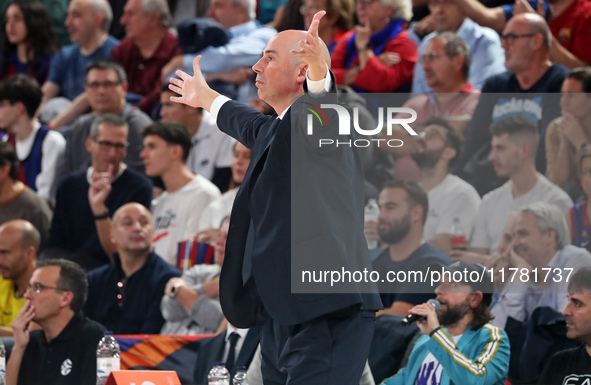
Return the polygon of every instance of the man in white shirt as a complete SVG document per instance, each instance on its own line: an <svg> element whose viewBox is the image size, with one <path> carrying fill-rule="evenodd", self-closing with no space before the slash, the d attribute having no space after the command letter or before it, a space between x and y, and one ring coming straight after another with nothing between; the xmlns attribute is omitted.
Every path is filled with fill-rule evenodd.
<svg viewBox="0 0 591 385"><path fill-rule="evenodd" d="M155 123L145 128L142 132L144 139L144 148L140 155L143 160L147 175L153 177L158 176L162 178L166 191L153 203L152 210L155 230L153 242L155 252L171 265L176 265L177 255L177 243L188 238L197 231L199 221L204 210L209 203L220 196L220 192L218 188L201 175L195 175L188 170L186 163L191 146L191 140L188 130L179 123Z"/></svg>
<svg viewBox="0 0 591 385"><path fill-rule="evenodd" d="M57 160L64 152L66 145L66 141L62 135L41 125L34 116L42 98L41 88L33 78L25 75L16 75L3 82L0 86L0 126L6 129L15 136L15 146L17 155L20 162L20 172L19 179L42 197L49 201L51 188L54 179Z"/></svg>
<svg viewBox="0 0 591 385"><path fill-rule="evenodd" d="M446 252L451 251L451 230L457 217L464 232L468 231L471 227L481 202L479 195L473 187L458 177L449 173L449 169L459 157L462 145L462 140L452 127L445 119L434 117L425 122L425 127L417 139L415 149L411 155L419 167L421 175L419 183L428 196L429 210L423 233L423 239Z"/></svg>
<svg viewBox="0 0 591 385"><path fill-rule="evenodd" d="M492 162L496 173L500 177L508 177L509 181L500 187L485 195L475 220L470 245L471 251L483 254L490 254L495 250L502 236L503 228L511 216L522 206L536 202L545 202L558 206L562 212L566 212L574 205L568 194L552 183L535 169L535 159L539 138L537 126L528 118L522 115L518 115L495 122L491 127L492 139L492 150L489 158Z"/></svg>

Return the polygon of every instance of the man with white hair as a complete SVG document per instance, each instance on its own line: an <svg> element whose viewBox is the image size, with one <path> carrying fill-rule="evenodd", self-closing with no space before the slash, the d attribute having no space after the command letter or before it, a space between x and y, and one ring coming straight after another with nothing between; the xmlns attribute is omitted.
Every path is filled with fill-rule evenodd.
<svg viewBox="0 0 591 385"><path fill-rule="evenodd" d="M180 54L177 38L167 31L172 24L172 17L166 0L128 0L124 8L124 12L120 22L125 26L126 38L121 44L113 50L111 58L121 63L127 73L129 85L128 94L128 101L149 115L159 99L161 86L160 75L163 66L167 63L176 55Z"/></svg>
<svg viewBox="0 0 591 385"><path fill-rule="evenodd" d="M197 53L175 56L162 70L162 77L170 75L176 68L183 68L185 72L192 73L192 63L198 53L203 57L201 69L208 81L217 80L238 85L237 101L248 102L250 97L256 95L256 89L251 79L255 76L250 67L256 63L270 38L276 34L276 30L268 26L260 25L255 21L256 13L256 0L211 0L207 12L207 17L219 23L230 32L231 37L228 43L219 47L210 46Z"/></svg>
<svg viewBox="0 0 591 385"><path fill-rule="evenodd" d="M71 101L84 92L85 76L85 71L88 64L97 59L109 57L114 47L118 45L119 41L108 34L113 17L111 6L107 0L74 0L69 4L68 15L65 24L73 44L63 47L53 58L47 81L42 85L43 98L41 107L50 110L54 109L51 104L58 108L57 103L63 106L64 102ZM51 99L55 100L49 105L45 104ZM66 99L53 99L60 96Z"/></svg>
<svg viewBox="0 0 591 385"><path fill-rule="evenodd" d="M518 268L517 272L513 278L511 276L515 270L505 269L505 287L498 301L492 309L492 313L495 317L492 323L503 328L509 316L519 321L527 321L535 309L542 306L549 307L560 313L568 303L568 283L570 274L585 266L591 266L591 254L585 249L571 245L569 233L564 215L558 207L544 202L537 202L520 209L515 220L513 240L505 255L509 268Z"/></svg>

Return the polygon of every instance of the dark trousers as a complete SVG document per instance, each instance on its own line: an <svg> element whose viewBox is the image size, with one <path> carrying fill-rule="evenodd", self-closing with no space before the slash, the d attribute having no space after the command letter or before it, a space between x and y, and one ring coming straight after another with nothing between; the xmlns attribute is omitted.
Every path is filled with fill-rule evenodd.
<svg viewBox="0 0 591 385"><path fill-rule="evenodd" d="M374 331L375 312L348 308L297 325L287 326L280 325L270 319L263 325L261 337L262 373L265 385L287 384L292 385L358 385L369 351Z"/></svg>

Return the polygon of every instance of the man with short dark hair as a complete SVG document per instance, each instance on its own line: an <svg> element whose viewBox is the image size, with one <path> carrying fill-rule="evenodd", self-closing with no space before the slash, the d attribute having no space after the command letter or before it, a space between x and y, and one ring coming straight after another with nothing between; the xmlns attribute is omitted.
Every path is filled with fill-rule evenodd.
<svg viewBox="0 0 591 385"><path fill-rule="evenodd" d="M0 206L0 224L4 223L17 219L22 219L31 222L40 233L41 239L41 247L45 246L48 239L52 217L52 212L46 200L42 198L28 187L18 180L19 172L19 162L14 147L9 143L0 141L0 202L4 202Z"/></svg>
<svg viewBox="0 0 591 385"><path fill-rule="evenodd" d="M403 180L396 180L386 182L380 193L378 201L380 212L378 219L378 233L381 241L389 246L379 251L373 262L373 269L379 272L381 277L386 277L389 272L407 272L423 271L430 263L437 263L447 265L452 262L444 252L429 243L423 243L424 226L428 216L429 204L427 195L421 187L414 182ZM402 315L406 316L413 306L424 302L433 297L432 293L427 293L412 282L396 281L379 284L382 302L385 308L383 312Z"/></svg>
<svg viewBox="0 0 591 385"><path fill-rule="evenodd" d="M89 290L88 300L84 308L85 315L102 324L116 334L159 334L164 323L159 304L166 285L171 278L181 276L180 271L169 265L152 250L152 240L154 233L151 216L147 208L137 203L128 203L117 210L113 216L110 237L117 251L113 256L113 262L88 272Z"/></svg>
<svg viewBox="0 0 591 385"><path fill-rule="evenodd" d="M480 196L472 186L458 177L449 173L449 170L458 159L461 153L462 141L460 137L446 120L441 118L431 118L424 124L424 128L420 133L411 156L420 169L420 185L427 194L429 202L429 210L424 229L423 236L426 241L446 252L450 251L453 245L451 244L452 230L453 226L460 226L466 236L471 228L481 202Z"/></svg>
<svg viewBox="0 0 591 385"><path fill-rule="evenodd" d="M12 336L11 324L14 320L25 302L24 294L36 265L37 253L40 246L40 234L31 223L24 220L17 219L3 224L0 228L0 272L2 276L0 280L0 336Z"/></svg>
<svg viewBox="0 0 591 385"><path fill-rule="evenodd" d="M195 108L182 104L171 102L170 97L179 95L168 89L169 83L163 84L160 99L162 105L160 113L163 122L176 122L185 126L188 130L191 137L191 149L187 162L187 166L190 172L201 175L211 181L222 191L227 190L231 177L232 150L235 140L219 130L211 114L201 108Z"/></svg>
<svg viewBox="0 0 591 385"><path fill-rule="evenodd" d="M494 167L497 176L510 178L505 184L485 195L475 220L470 245L471 250L483 254L492 254L499 244L503 229L512 214L521 206L539 201L547 202L558 206L562 212L566 212L572 207L573 203L569 196L540 173L536 171L535 162L539 139L538 128L529 118L522 115L518 115L500 121L494 124L489 128L492 135L492 150L489 157ZM459 256L463 252L455 251Z"/></svg>
<svg viewBox="0 0 591 385"><path fill-rule="evenodd" d="M89 135L91 125L95 118L108 113L119 115L126 121L129 128L127 141L128 145L125 158L126 164L135 170L143 173L143 163L139 155L142 149L142 139L140 133L141 129L150 124L152 120L140 110L125 102L125 96L128 88L127 77L124 69L117 63L108 59L100 59L90 64L86 70L86 77L85 92L93 112L81 116L65 130L67 138L66 150L63 157L58 163L54 185L54 190L58 188L59 184L68 173L85 169L89 167L91 162L91 157L85 148L85 143Z"/></svg>
<svg viewBox="0 0 591 385"><path fill-rule="evenodd" d="M133 170L123 162L128 144L128 123L119 115L105 114L95 118L84 146L92 158L92 165L87 169L69 174L59 186L56 196L56 205L48 247L54 247L60 252L69 252L71 258L88 270L102 265L112 260L112 253L116 251L110 237L110 216L120 207L129 202L137 202L150 207L153 192L151 182L143 175Z"/></svg>
<svg viewBox="0 0 591 385"><path fill-rule="evenodd" d="M584 267L576 271L569 280L568 289L568 302L562 313L566 318L567 337L582 342L579 348L560 351L550 359L538 382L541 385L583 384L591 383L591 267Z"/></svg>
<svg viewBox="0 0 591 385"><path fill-rule="evenodd" d="M29 281L29 286L25 296L27 300L12 325L14 333L14 344L6 370L6 383L10 385L41 384L93 384L96 380L96 348L105 330L103 326L84 317L81 310L87 298L88 284L85 272L76 263L62 259L38 261L37 267ZM36 322L42 330L29 331L30 322Z"/></svg>
<svg viewBox="0 0 591 385"><path fill-rule="evenodd" d="M444 269L443 278L435 290L441 308L439 312L429 303L423 303L412 308L409 313L425 317L424 321L416 322L422 334L414 346L407 365L395 376L384 381L384 385L423 384L429 383L445 385L456 384L474 385L478 384L503 385L508 375L510 351L509 339L503 330L488 323L492 317L489 311L492 295L492 282L490 276L483 266L462 262L457 262ZM474 273L485 278L480 282L468 278L456 279L461 276L472 277Z"/></svg>
<svg viewBox="0 0 591 385"><path fill-rule="evenodd" d="M212 183L201 175L194 175L188 169L186 163L191 147L191 140L187 129L179 123L155 123L145 128L142 132L144 139L144 149L141 154L145 167L147 175L151 177L160 177L166 190L155 201L152 209L155 231L154 242L154 251L170 264L176 266L177 258L178 242L188 239L191 235L196 233L202 213L209 204L221 195L219 189Z"/></svg>
<svg viewBox="0 0 591 385"><path fill-rule="evenodd" d="M25 75L17 74L0 83L0 126L15 136L15 149L20 162L19 179L46 200L50 200L50 191L54 180L56 165L66 146L66 141L60 133L40 124L35 115L41 101L41 89L35 79Z"/></svg>

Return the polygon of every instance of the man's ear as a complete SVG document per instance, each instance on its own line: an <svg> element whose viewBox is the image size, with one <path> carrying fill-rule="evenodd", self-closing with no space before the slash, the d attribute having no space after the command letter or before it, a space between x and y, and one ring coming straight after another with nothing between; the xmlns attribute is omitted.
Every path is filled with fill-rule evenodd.
<svg viewBox="0 0 591 385"><path fill-rule="evenodd" d="M85 142L85 144L86 150L90 153L92 153L92 142L93 142L92 138L88 137L87 138Z"/></svg>
<svg viewBox="0 0 591 385"><path fill-rule="evenodd" d="M296 81L303 84L305 82L306 78L306 74L308 69L308 65L304 63L301 63L296 67L298 72L297 71Z"/></svg>
<svg viewBox="0 0 591 385"><path fill-rule="evenodd" d="M482 301L483 299L483 293L479 291L478 291L474 293L470 293L472 294L469 302L471 310L472 309L476 308Z"/></svg>
<svg viewBox="0 0 591 385"><path fill-rule="evenodd" d="M65 291L64 293L63 291L59 304L61 308L70 306L70 305L73 300L74 295L73 293L69 291Z"/></svg>

